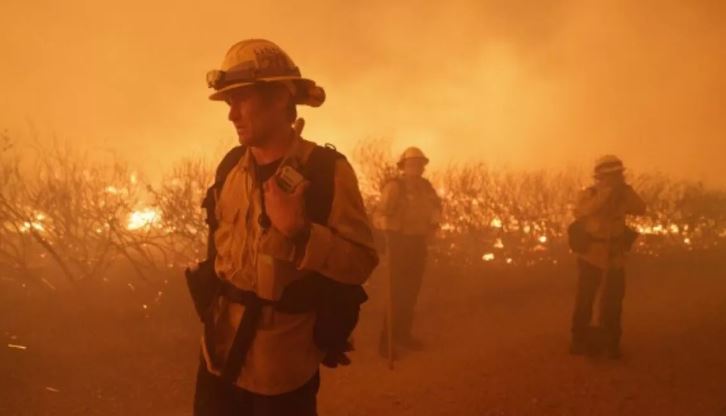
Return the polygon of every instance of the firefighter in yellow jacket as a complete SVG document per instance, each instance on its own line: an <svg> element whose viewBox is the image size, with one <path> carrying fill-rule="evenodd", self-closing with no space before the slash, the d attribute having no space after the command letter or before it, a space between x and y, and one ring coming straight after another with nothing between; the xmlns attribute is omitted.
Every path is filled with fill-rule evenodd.
<svg viewBox="0 0 726 416"><path fill-rule="evenodd" d="M411 350L418 350L423 347L422 342L412 334L415 307L422 282L427 256L427 245L430 238L438 229L441 216L441 201L432 185L423 175L429 160L421 150L415 147L410 147L403 152L397 164L401 175L386 184L383 189L379 213L386 236L389 258L392 325L391 330L394 344ZM388 318L380 339L380 353L385 356L388 354Z"/></svg>
<svg viewBox="0 0 726 416"><path fill-rule="evenodd" d="M594 171L595 184L579 193L574 212L579 230L575 238L584 242L578 254L578 262L579 274L575 307L572 320L572 333L571 354L582 354L588 352L589 337L592 332L590 325L594 301L601 286L602 292L600 299L599 331L604 341L605 352L612 358L618 358L620 354L622 304L625 292L625 265L626 255L637 234L626 226L626 215L641 215L645 213L645 203L625 180L624 175L625 168L621 160L615 156L607 155L597 160Z"/></svg>
<svg viewBox="0 0 726 416"><path fill-rule="evenodd" d="M316 414L316 399L319 383L319 365L326 355L316 343L316 312L311 310L286 311L278 307L287 290L302 279L314 274L342 286L356 286L366 281L378 261L369 224L353 169L344 157L337 158L332 166L329 191L318 199L332 198L322 221L313 221L309 210L316 199L307 198L316 184L308 178L295 183L298 172L305 172L321 147L301 138L293 126L297 118L296 105L320 106L325 98L324 91L312 81L303 77L288 55L275 44L265 40L253 39L237 43L228 51L220 69L208 72L207 83L214 91L210 98L229 104L228 118L234 126L241 145L218 189L212 195L215 206L210 222L216 225L209 244L215 248L211 263L214 275L223 283L220 295L212 298L202 341L202 361L198 372L194 408L195 415L311 416ZM249 319L254 309L255 320Z"/></svg>

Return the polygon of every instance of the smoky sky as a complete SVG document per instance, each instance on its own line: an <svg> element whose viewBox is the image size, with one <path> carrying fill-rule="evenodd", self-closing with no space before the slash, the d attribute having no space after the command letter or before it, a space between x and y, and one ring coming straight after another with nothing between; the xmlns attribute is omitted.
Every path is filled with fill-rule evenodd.
<svg viewBox="0 0 726 416"><path fill-rule="evenodd" d="M397 151L410 144L420 145L436 164L477 159L515 168L587 167L602 153L618 153L633 169L660 171L726 186L726 47L725 8L720 1L583 1L495 1L397 2L292 1L259 2L33 1L5 0L0 5L0 127L19 141L63 139L95 151L113 151L154 173L182 156L211 153L236 142L223 104L208 101L204 74L219 65L229 45L250 37L272 39L288 52L304 74L325 87L329 99L321 108L300 110L308 122L305 136L349 151L356 142L367 137L390 137Z"/></svg>

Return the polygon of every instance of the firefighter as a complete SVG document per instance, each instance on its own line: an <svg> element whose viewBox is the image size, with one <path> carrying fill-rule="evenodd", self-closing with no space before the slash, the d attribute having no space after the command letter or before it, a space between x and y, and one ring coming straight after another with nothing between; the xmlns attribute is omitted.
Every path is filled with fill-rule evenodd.
<svg viewBox="0 0 726 416"><path fill-rule="evenodd" d="M389 355L389 333L393 335L391 341L396 345L411 350L419 350L423 348L423 343L412 334L414 310L421 287L427 256L427 245L430 238L438 229L441 216L441 201L432 185L423 175L429 160L419 148L411 147L403 152L397 164L400 174L383 187L379 213L387 242L390 274L390 301L389 314L393 316L386 318L380 341L380 352L384 357ZM390 321L392 328L386 328Z"/></svg>
<svg viewBox="0 0 726 416"><path fill-rule="evenodd" d="M625 292L625 268L626 255L638 235L626 225L626 215L641 215L645 213L645 203L626 181L624 176L625 168L622 161L615 156L607 155L597 160L594 170L594 185L580 192L575 205L574 213L576 220L571 229L571 245L574 238L578 243L576 249L579 273L574 311L572 319L572 339L570 353L577 355L589 352L593 338L597 338L601 344L594 348L604 347L605 353L613 359L619 358L621 354L620 345L622 304ZM594 301L600 288L602 289L600 300L599 326L594 328L590 326Z"/></svg>
<svg viewBox="0 0 726 416"><path fill-rule="evenodd" d="M331 366L349 363L344 354L330 356L323 345L329 341L325 328L321 328L321 314L340 315L355 325L362 283L366 281L378 261L371 230L353 169L343 156L333 150L302 139L294 127L297 117L296 105L320 106L325 98L324 91L313 81L302 77L298 68L281 48L268 40L252 39L234 44L226 55L220 69L207 73L208 86L215 90L209 99L228 103L228 118L235 128L240 144L227 155L218 168L216 181L205 199L210 227L209 259L186 274L197 309L205 325L194 403L194 415L316 416L316 398L319 386L319 365L323 362ZM335 308L348 300L327 295L352 288L356 297L353 315ZM302 288L307 281L332 287L326 294L315 297ZM330 309L321 312L318 303L322 298ZM301 289L302 296L288 294L293 288Z"/></svg>

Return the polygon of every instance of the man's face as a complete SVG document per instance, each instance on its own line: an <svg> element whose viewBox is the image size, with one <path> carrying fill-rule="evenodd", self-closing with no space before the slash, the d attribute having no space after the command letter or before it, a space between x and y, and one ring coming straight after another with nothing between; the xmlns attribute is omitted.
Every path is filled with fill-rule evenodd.
<svg viewBox="0 0 726 416"><path fill-rule="evenodd" d="M265 96L259 88L252 85L233 90L225 100L229 106L228 119L232 122L236 130L240 144L251 146L259 146L265 143L281 121L280 112L280 105L276 97Z"/></svg>
<svg viewBox="0 0 726 416"><path fill-rule="evenodd" d="M423 175L427 162L423 159L416 158L412 159L408 159L404 160L402 169L404 174L407 176L420 177Z"/></svg>
<svg viewBox="0 0 726 416"><path fill-rule="evenodd" d="M616 172L602 175L597 179L604 185L613 187L621 185L626 182L624 176L622 172Z"/></svg>

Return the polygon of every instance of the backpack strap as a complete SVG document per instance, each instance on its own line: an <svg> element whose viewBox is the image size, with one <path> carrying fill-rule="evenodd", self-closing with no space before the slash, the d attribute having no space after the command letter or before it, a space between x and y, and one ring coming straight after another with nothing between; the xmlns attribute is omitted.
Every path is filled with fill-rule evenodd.
<svg viewBox="0 0 726 416"><path fill-rule="evenodd" d="M225 155L215 171L215 182L213 186L217 187L220 191L226 179L226 178L231 171L239 162L246 152L247 146L241 145L233 148Z"/></svg>
<svg viewBox="0 0 726 416"><path fill-rule="evenodd" d="M346 158L331 145L319 146L316 145L311 152L305 165L303 174L311 184L306 193L306 212L312 222L322 225L326 225L332 208L332 204L334 196L335 180L335 167L338 160Z"/></svg>
<svg viewBox="0 0 726 416"><path fill-rule="evenodd" d="M241 145L233 148L223 157L216 170L214 183L208 188L204 199L201 206L206 211L206 222L208 226L207 260L213 261L217 253L214 241L214 234L219 225L216 216L216 205L218 196L223 187L227 177L232 170L239 162L246 150L245 146Z"/></svg>

